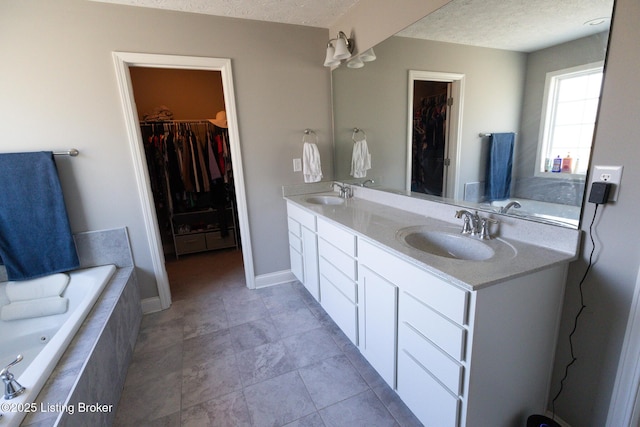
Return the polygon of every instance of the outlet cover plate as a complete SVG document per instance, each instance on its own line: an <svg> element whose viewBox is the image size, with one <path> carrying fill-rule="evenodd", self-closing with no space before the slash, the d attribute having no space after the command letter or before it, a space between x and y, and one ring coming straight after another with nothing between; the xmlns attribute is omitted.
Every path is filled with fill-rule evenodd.
<svg viewBox="0 0 640 427"><path fill-rule="evenodd" d="M617 201L623 168L623 166L594 166L593 181L595 182L599 181L608 182L613 184L611 190L609 197L609 202Z"/></svg>
<svg viewBox="0 0 640 427"><path fill-rule="evenodd" d="M302 162L300 158L294 158L293 161L293 171L296 172L300 172L302 169Z"/></svg>

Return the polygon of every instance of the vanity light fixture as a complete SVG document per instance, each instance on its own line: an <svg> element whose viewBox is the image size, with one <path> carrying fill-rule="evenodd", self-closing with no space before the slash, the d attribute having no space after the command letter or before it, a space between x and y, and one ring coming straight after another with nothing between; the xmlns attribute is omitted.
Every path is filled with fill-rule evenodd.
<svg viewBox="0 0 640 427"><path fill-rule="evenodd" d="M361 68L365 66L364 62L371 62L375 60L376 56L372 47L364 52L348 61L346 66L349 68Z"/></svg>
<svg viewBox="0 0 640 427"><path fill-rule="evenodd" d="M358 55L347 62L347 67L350 68L360 68L364 67L364 63L360 57Z"/></svg>
<svg viewBox="0 0 640 427"><path fill-rule="evenodd" d="M349 39L344 32L340 31L335 39L328 40L326 56L324 66L330 67L339 65L343 59L349 58L354 49L354 44L353 39Z"/></svg>
<svg viewBox="0 0 640 427"><path fill-rule="evenodd" d="M373 50L373 48L370 48L358 56L364 62L371 62L375 60L377 58Z"/></svg>

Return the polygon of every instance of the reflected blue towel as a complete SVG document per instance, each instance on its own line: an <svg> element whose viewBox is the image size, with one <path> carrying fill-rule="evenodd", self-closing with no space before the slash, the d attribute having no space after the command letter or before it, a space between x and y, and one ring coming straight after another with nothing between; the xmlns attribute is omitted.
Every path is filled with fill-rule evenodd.
<svg viewBox="0 0 640 427"><path fill-rule="evenodd" d="M74 269L80 265L70 228L57 171L52 152L35 152L33 153L16 153L0 154L0 257L6 267L9 280L24 280Z"/></svg>
<svg viewBox="0 0 640 427"><path fill-rule="evenodd" d="M493 133L491 137L485 180L485 194L487 201L502 200L510 197L510 192L512 169L515 133Z"/></svg>

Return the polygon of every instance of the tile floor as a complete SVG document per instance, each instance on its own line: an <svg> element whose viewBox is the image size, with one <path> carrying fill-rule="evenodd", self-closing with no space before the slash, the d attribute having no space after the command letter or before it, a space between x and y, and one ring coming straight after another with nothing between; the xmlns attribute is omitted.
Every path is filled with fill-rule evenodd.
<svg viewBox="0 0 640 427"><path fill-rule="evenodd" d="M115 426L350 426L416 426L421 424L367 362L301 284L297 282L256 290L246 289L240 251L230 250L188 256L166 264L172 290L173 304L169 310L144 316L140 332L116 416Z"/></svg>

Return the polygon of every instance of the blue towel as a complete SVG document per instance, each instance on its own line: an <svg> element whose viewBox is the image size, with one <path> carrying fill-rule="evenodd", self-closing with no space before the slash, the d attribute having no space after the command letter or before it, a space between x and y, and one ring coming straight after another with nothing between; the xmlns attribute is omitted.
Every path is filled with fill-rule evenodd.
<svg viewBox="0 0 640 427"><path fill-rule="evenodd" d="M6 267L9 280L24 280L74 269L80 265L70 228L57 171L52 152L0 154L0 257Z"/></svg>
<svg viewBox="0 0 640 427"><path fill-rule="evenodd" d="M502 200L510 197L510 192L512 169L515 133L493 133L491 138L486 170L485 183L485 194L487 201Z"/></svg>

